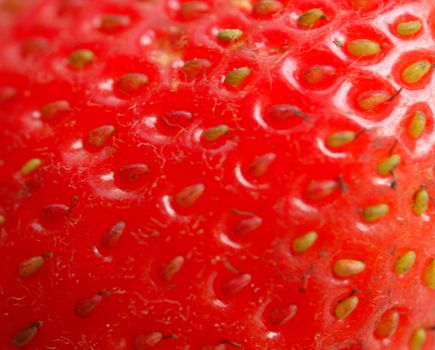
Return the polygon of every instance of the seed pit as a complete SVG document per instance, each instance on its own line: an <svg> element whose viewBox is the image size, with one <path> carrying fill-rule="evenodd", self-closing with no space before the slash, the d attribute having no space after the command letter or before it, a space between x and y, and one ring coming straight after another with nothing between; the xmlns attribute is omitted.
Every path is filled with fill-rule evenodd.
<svg viewBox="0 0 435 350"><path fill-rule="evenodd" d="M349 103L355 110L359 114L366 118L366 119L379 121L389 117L399 101L401 96L401 89L396 89L390 85L387 81L382 80L374 76L367 76L368 74L365 76L355 76L353 86L350 90L348 95Z"/></svg>
<svg viewBox="0 0 435 350"><path fill-rule="evenodd" d="M396 18L394 22L390 24L390 31L396 36L404 40L410 40L414 39L423 33L423 25L421 19L413 15L409 14L404 14Z"/></svg>
<svg viewBox="0 0 435 350"><path fill-rule="evenodd" d="M309 90L321 91L332 87L336 84L337 80L345 76L345 67L342 61L341 61L329 51L313 49L313 51L306 54L303 60L300 60L294 74L294 77L301 86Z"/></svg>
<svg viewBox="0 0 435 350"><path fill-rule="evenodd" d="M353 59L353 65L364 65L373 64L381 61L390 51L393 46L390 40L380 31L372 27L365 25L350 25L342 30L339 37L337 32L337 38L340 37L343 44L341 47L344 53L349 57Z"/></svg>
<svg viewBox="0 0 435 350"><path fill-rule="evenodd" d="M397 60L397 62L392 71L397 82L409 90L416 90L424 88L431 80L434 62L435 62L435 52L421 50L419 51L408 52L400 56Z"/></svg>

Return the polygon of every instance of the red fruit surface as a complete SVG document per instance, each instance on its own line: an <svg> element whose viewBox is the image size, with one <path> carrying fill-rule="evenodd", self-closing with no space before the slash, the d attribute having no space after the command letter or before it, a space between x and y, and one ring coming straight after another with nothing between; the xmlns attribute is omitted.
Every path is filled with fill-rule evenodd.
<svg viewBox="0 0 435 350"><path fill-rule="evenodd" d="M435 348L435 244L434 120L435 6L432 0L265 0L165 1L1 0L0 9L0 350L25 347L38 350L213 350L430 350Z"/></svg>

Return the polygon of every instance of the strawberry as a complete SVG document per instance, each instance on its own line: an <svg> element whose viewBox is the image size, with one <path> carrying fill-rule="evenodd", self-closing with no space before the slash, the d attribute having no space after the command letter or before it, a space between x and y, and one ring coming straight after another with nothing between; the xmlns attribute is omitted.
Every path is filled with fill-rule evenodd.
<svg viewBox="0 0 435 350"><path fill-rule="evenodd" d="M435 7L432 0L219 0L127 1L41 0L2 0L0 12L0 263L0 348L127 350L161 349L222 350L241 349L404 350L435 349L435 221L434 120Z"/></svg>

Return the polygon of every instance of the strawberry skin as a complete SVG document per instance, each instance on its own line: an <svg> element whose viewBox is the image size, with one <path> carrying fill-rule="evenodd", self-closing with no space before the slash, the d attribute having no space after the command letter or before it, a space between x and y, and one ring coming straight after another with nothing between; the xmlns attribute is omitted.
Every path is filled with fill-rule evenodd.
<svg viewBox="0 0 435 350"><path fill-rule="evenodd" d="M164 349L197 350L285 350L430 350L435 348L435 244L434 120L435 6L431 0L311 0L291 1L265 0L167 1L1 0L0 9L0 348L125 350Z"/></svg>

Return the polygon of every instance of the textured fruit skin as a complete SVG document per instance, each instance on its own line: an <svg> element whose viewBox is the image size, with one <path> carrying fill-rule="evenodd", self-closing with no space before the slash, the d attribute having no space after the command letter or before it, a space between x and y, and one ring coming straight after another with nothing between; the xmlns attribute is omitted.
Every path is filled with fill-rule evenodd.
<svg viewBox="0 0 435 350"><path fill-rule="evenodd" d="M0 292L0 349L15 349L14 343L28 343L28 349L90 350L193 349L347 350L410 349L412 335L426 330L425 350L435 348L435 292L432 288L431 261L435 258L434 209L431 197L435 192L433 175L435 134L433 117L435 82L431 71L413 85L403 80L402 71L419 60L434 63L435 8L431 1L312 0L252 3L244 0L204 2L43 0L2 0L0 8L0 216ZM375 56L353 57L347 50L347 42L361 38L378 42L382 50ZM51 257L29 277L19 276L20 263L49 252ZM358 136L336 149L327 146L328 135L347 130ZM298 16L313 8L321 8L325 15L310 26L298 26ZM396 33L398 23L420 19L423 28L409 37ZM393 153L402 157L394 172L380 175L377 167ZM412 138L408 130L416 111L425 113L424 131ZM239 67L251 72L236 87L224 83L225 76ZM216 39L220 29L241 29L244 34L232 43ZM334 275L334 264L343 258L355 261L350 274ZM408 272L398 275L395 271L399 257L412 250L416 261L402 261ZM336 307L349 300L354 310L338 321ZM90 50L94 55L73 56L85 63L78 68L68 60L76 50ZM293 240L316 231L316 241L298 241L298 253L293 249ZM211 141L200 136L208 129L226 124L227 128L214 129ZM44 106L52 102L49 119L43 117ZM33 158L43 162L30 162L23 174L21 167Z"/></svg>

